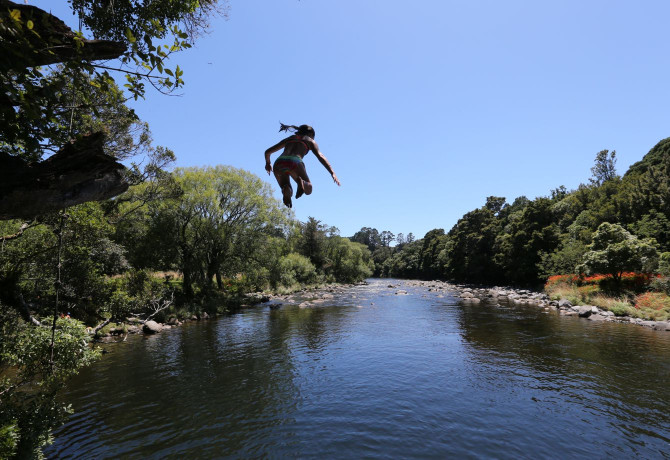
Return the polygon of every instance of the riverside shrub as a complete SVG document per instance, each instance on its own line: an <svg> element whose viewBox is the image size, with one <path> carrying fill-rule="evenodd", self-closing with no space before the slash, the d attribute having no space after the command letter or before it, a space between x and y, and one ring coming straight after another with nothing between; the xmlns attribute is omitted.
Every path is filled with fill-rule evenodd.
<svg viewBox="0 0 670 460"><path fill-rule="evenodd" d="M590 276L573 274L567 274L565 275L555 275L548 278L545 286L545 290L549 290L559 285L576 286L596 286L604 290L611 289L615 286L615 278L610 274L595 274ZM619 288L631 290L638 292L648 286L654 280L660 277L660 275L648 273L624 272L621 277Z"/></svg>
<svg viewBox="0 0 670 460"><path fill-rule="evenodd" d="M635 308L638 309L667 310L670 313L670 297L662 293L647 292L649 293L639 294L635 299Z"/></svg>
<svg viewBox="0 0 670 460"><path fill-rule="evenodd" d="M296 253L291 253L281 258L279 266L280 268L280 277L281 285L289 287L296 284L311 284L316 282L318 277L317 276L316 268L307 257Z"/></svg>
<svg viewBox="0 0 670 460"><path fill-rule="evenodd" d="M647 319L664 320L670 318L670 298L664 288L667 278L660 275L645 273L626 272L622 274L621 282L617 285L612 275L606 274L597 274L589 276L571 274L563 275L556 275L549 277L545 285L545 290L552 299L557 300L564 298L575 304L590 304L611 311L618 316L629 315ZM625 297L611 297L603 292L635 292L639 293L634 299L634 308ZM651 288L652 292L642 292Z"/></svg>

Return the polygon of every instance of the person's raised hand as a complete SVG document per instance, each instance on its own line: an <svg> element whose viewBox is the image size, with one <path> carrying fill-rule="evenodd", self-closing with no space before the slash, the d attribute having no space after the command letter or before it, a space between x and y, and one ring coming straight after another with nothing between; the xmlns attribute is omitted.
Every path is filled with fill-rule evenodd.
<svg viewBox="0 0 670 460"><path fill-rule="evenodd" d="M265 168L265 169L268 173L269 176L272 171L272 167L270 163L266 163Z"/></svg>
<svg viewBox="0 0 670 460"><path fill-rule="evenodd" d="M335 183L339 186L341 185L341 184L335 173L334 174L333 172L332 177Z"/></svg>

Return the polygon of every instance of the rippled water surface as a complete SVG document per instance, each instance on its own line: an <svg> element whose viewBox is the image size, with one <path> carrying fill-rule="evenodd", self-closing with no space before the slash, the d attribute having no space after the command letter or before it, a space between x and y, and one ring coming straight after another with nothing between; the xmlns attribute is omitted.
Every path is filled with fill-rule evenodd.
<svg viewBox="0 0 670 460"><path fill-rule="evenodd" d="M131 336L125 343L108 346L110 353L71 381L65 394L75 411L46 453L52 458L188 458L253 457L400 458L415 457L502 458L670 458L670 334L627 324L599 323L547 313L537 307L489 304L463 305L450 295L387 280L371 280L369 285L353 287L336 294L332 300L307 308L287 304L277 309L260 306L214 321L193 323L150 337ZM397 295L389 283L407 290L410 295Z"/></svg>

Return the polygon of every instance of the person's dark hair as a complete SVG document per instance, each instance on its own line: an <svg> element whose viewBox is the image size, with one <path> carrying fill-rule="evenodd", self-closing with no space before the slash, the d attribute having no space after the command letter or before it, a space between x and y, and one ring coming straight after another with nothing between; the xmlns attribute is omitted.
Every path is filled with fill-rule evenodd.
<svg viewBox="0 0 670 460"><path fill-rule="evenodd" d="M279 132L286 131L286 132L291 131L298 135L306 135L312 138L316 137L314 129L310 126L305 124L299 126L291 125L286 125L280 122L280 128Z"/></svg>

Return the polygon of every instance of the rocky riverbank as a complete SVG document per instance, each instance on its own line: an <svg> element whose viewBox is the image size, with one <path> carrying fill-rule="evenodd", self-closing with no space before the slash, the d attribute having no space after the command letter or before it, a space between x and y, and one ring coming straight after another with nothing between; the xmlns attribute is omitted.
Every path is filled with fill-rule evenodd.
<svg viewBox="0 0 670 460"><path fill-rule="evenodd" d="M305 308L309 307L322 305L335 298L336 295L355 286L368 284L364 282L356 284L340 284L334 283L318 287L302 289L288 294L278 295L270 295L268 307L273 308L277 308L284 304L295 305L301 308Z"/></svg>
<svg viewBox="0 0 670 460"><path fill-rule="evenodd" d="M400 287L424 289L428 292L434 292L439 297L454 295L467 304L477 304L481 302L510 303L535 306L550 311L555 311L562 316L574 316L595 322L615 322L635 324L661 331L670 331L670 321L648 321L628 316L616 316L613 312L589 305L573 305L567 299L551 300L545 293L506 287L485 287L436 281L404 280L400 283L396 280L390 280L387 286L394 295L409 295L408 291ZM266 293L249 295L242 307L265 303L271 309L278 308L285 304L306 308L325 305L339 294L355 285L331 284L323 286L302 289L288 294L276 295ZM107 342L123 340L130 334L156 334L182 325L187 322L204 321L215 318L217 314L203 312L182 318L170 314L164 324L152 320L144 321L138 318L128 318L125 323L109 328L103 333L96 336L96 341Z"/></svg>
<svg viewBox="0 0 670 460"><path fill-rule="evenodd" d="M602 309L596 306L586 305L574 305L566 299L552 300L544 293L506 287L480 287L468 285L455 284L439 281L405 281L407 285L424 288L430 291L438 291L454 293L465 303L475 304L483 301L490 302L509 302L519 304L533 305L548 310L556 310L561 316L576 316L591 321L597 322L601 321L612 322L630 323L662 331L670 331L670 321L649 321L627 316L616 316L613 312Z"/></svg>
<svg viewBox="0 0 670 460"><path fill-rule="evenodd" d="M300 309L325 304L339 293L356 285L332 283L327 285L304 288L286 294L254 293L246 295L239 308L243 308L264 303L271 309L278 308L284 304L298 305ZM125 322L112 325L103 329L97 334L91 333L97 342L113 342L125 340L128 335L141 333L148 335L156 334L183 325L188 322L206 321L218 317L215 313L211 314L201 312L192 314L186 317L179 317L173 314L167 316L167 320L163 323L152 320L145 321L139 318L133 317L127 318ZM230 307L225 310L230 311Z"/></svg>
<svg viewBox="0 0 670 460"><path fill-rule="evenodd" d="M135 317L128 317L123 323L116 323L104 328L97 332L92 329L90 331L94 341L106 343L113 342L122 341L126 339L128 335L139 334L152 335L178 327L190 322L204 321L216 318L218 313L197 312L186 315L167 314L167 320L163 323L153 320L145 320ZM245 296L244 301L237 307L242 308L270 301L270 295L262 293L253 293ZM226 307L225 312L231 309Z"/></svg>

